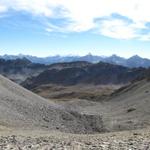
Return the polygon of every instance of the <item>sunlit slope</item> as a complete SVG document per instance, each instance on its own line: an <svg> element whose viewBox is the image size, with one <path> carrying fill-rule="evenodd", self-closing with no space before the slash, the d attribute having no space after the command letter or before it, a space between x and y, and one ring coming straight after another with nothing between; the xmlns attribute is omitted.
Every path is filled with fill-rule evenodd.
<svg viewBox="0 0 150 150"><path fill-rule="evenodd" d="M109 114L108 117L110 119L110 123L108 124L107 125L111 128L109 129L117 130L132 129L148 127L150 124L150 83L147 79L133 83L128 86L117 91L110 97L107 104L109 107L108 111L106 112Z"/></svg>
<svg viewBox="0 0 150 150"><path fill-rule="evenodd" d="M40 97L32 93L16 84L5 78L1 76L0 77L0 125L9 128L13 128L36 129L57 130L65 132L80 133L87 133L99 132L103 131L101 118L99 116L87 115L82 115L77 112L67 111L61 106L57 105L54 103Z"/></svg>

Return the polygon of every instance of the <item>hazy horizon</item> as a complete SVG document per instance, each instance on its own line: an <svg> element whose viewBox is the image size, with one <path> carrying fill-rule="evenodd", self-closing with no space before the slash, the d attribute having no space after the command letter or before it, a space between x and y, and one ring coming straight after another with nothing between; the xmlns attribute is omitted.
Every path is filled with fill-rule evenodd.
<svg viewBox="0 0 150 150"><path fill-rule="evenodd" d="M134 56L138 56L142 58L145 58L150 59L150 58L146 57L143 57L137 54L132 55L128 57L121 56L116 54L106 55L102 55L94 54L90 52L88 53L83 55L73 54L63 54L65 55L61 54L63 55L59 54L50 55L42 56L34 55L30 54L32 55L28 54L19 53L17 54L0 54L0 56L8 56L6 55L11 56L30 56L42 58L51 57L59 56L62 57L68 57L66 56L70 57L68 56L72 57L70 56L76 57L80 57L90 55L95 56L106 57L110 57L114 55L119 56L117 57L121 57L127 59Z"/></svg>

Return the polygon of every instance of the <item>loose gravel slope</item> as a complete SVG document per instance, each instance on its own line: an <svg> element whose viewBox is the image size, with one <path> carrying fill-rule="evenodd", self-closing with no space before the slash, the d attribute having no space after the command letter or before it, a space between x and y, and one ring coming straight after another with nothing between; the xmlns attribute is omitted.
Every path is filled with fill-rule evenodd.
<svg viewBox="0 0 150 150"><path fill-rule="evenodd" d="M77 112L71 111L67 111L61 106L50 101L40 97L14 83L7 79L2 76L0 76L0 126L10 129L20 129L18 128L27 129L33 129L52 130L56 130L65 132L76 133L89 133L100 132L104 130L103 128L103 124L102 120L100 116L81 114Z"/></svg>

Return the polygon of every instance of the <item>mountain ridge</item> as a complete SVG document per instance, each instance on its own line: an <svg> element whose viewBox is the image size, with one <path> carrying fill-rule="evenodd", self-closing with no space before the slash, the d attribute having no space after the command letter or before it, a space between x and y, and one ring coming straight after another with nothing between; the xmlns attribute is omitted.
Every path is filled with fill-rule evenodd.
<svg viewBox="0 0 150 150"><path fill-rule="evenodd" d="M129 68L122 66L101 62L96 64L84 63L84 66L78 65L73 64L75 63L71 63L70 67L69 67L70 62L65 64L69 66L61 66L63 64L59 63L61 64L50 65L48 69L44 71L37 76L29 78L22 83L23 86L29 89L32 89L40 85L47 84L54 84L68 86L72 85L85 84L101 85L120 84L125 84L134 80L137 78L143 78L147 69L143 68Z"/></svg>
<svg viewBox="0 0 150 150"><path fill-rule="evenodd" d="M47 64L59 63L66 62L83 61L87 61L92 63L96 63L100 62L100 61L109 63L114 64L116 64L132 68L137 67L143 67L147 68L150 67L150 59L146 58L143 58L137 55L133 55L132 57L126 58L118 56L115 54L114 54L110 56L104 56L92 55L90 52L89 54L82 56L72 56L74 55L62 56L58 55L45 57L40 57L28 55L18 54L20 55L1 55L0 58L7 60L17 59L20 58L20 59L25 58L29 60L33 63Z"/></svg>
<svg viewBox="0 0 150 150"><path fill-rule="evenodd" d="M23 57L24 58L19 58L12 60L14 59L9 60L1 59L0 57L0 74L1 74L6 77L16 82L16 83L20 83L26 79L28 77L34 76L37 75L49 67L44 64L33 63L29 60L27 58Z"/></svg>

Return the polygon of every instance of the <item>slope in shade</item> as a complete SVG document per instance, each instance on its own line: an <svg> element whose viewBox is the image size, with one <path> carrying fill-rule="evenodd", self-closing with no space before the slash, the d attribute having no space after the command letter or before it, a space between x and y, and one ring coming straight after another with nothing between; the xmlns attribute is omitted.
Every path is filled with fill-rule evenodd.
<svg viewBox="0 0 150 150"><path fill-rule="evenodd" d="M32 89L36 88L41 85L50 84L54 84L66 86L82 84L104 85L117 84L125 84L137 78L142 78L145 74L146 69L142 68L138 68L130 69L126 67L105 63L99 62L101 63L84 65L82 63L80 67L79 68L79 64L77 67L72 65L72 64L67 63L69 64L67 65L71 67L62 67L62 64L53 65L53 67L48 69L41 73L37 76L29 78L27 78L23 83L22 81L21 85L28 89Z"/></svg>
<svg viewBox="0 0 150 150"><path fill-rule="evenodd" d="M57 130L65 132L78 133L87 133L100 132L104 131L103 124L101 117L98 115L96 116L92 115L80 114L76 112L70 111L66 111L63 107L38 96L7 79L2 76L0 76L0 125L11 129L31 129L52 130Z"/></svg>

